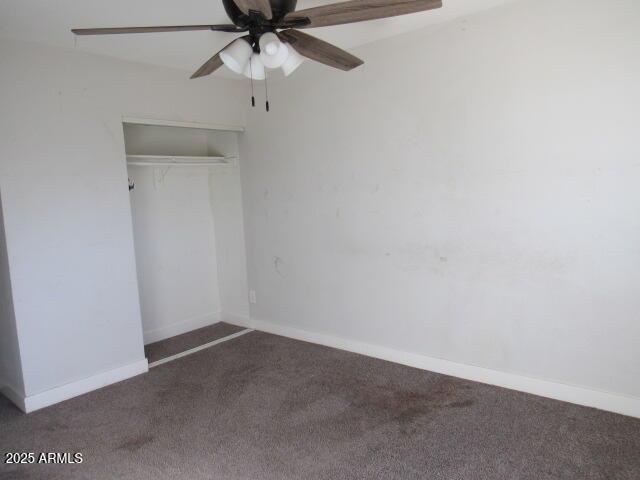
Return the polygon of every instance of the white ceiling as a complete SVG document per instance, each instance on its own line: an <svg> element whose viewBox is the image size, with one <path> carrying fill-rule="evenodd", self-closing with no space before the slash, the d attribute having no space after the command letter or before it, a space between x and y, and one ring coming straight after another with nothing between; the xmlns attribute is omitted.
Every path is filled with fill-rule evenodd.
<svg viewBox="0 0 640 480"><path fill-rule="evenodd" d="M120 26L141 26L230 23L220 0L0 0L0 36L76 49L141 63L177 68L191 73L233 38L230 34L206 31L102 36L98 37L74 37L68 30L73 27L82 28ZM314 29L307 32L347 49L503 4L514 0L443 0L444 7L438 10L399 17L347 25ZM297 10L334 2L332 0L299 0ZM229 72L221 72L226 76L236 76Z"/></svg>

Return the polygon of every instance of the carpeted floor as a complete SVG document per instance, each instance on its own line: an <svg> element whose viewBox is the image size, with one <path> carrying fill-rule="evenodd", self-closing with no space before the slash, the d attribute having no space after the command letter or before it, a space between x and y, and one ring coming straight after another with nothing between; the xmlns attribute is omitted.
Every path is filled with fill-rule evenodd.
<svg viewBox="0 0 640 480"><path fill-rule="evenodd" d="M190 332L159 341L145 346L145 354L147 359L151 363L208 343L243 330L244 328L222 322L194 330Z"/></svg>
<svg viewBox="0 0 640 480"><path fill-rule="evenodd" d="M510 479L635 480L640 479L640 420L457 379L268 334L254 332L184 358L159 366L144 375L26 416L4 399L0 399L0 451L52 451L83 452L85 461L79 465L0 466L0 478L7 479L253 479L392 479L501 480Z"/></svg>

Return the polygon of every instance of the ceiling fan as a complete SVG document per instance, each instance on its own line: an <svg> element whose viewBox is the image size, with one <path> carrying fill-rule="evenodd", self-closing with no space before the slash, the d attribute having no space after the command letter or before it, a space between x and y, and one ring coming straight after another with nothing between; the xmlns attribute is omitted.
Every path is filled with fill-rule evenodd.
<svg viewBox="0 0 640 480"><path fill-rule="evenodd" d="M232 33L248 33L230 43L201 66L190 78L196 78L209 75L224 64L235 72L257 80L265 79L265 68L281 68L288 77L302 62L304 57L344 71L349 71L363 64L362 60L339 48L299 30L309 28L338 25L391 17L434 9L442 7L442 0L353 0L296 11L297 0L222 0L225 10L234 25L202 25L71 29L75 35L94 35L208 30Z"/></svg>

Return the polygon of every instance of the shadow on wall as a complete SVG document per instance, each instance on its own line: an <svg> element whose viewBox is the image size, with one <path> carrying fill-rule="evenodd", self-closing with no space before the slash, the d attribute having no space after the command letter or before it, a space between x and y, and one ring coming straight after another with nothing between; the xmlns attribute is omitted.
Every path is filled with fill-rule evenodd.
<svg viewBox="0 0 640 480"><path fill-rule="evenodd" d="M0 191L0 387L3 393L9 397L24 397L24 383L21 364L15 314L13 302L7 245L4 223L4 217Z"/></svg>

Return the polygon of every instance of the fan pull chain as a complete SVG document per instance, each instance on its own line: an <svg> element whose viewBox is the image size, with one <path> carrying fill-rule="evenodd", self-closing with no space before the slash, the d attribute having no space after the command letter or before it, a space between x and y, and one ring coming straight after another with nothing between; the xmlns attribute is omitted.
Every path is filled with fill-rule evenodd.
<svg viewBox="0 0 640 480"><path fill-rule="evenodd" d="M265 89L266 107L266 111L269 112L270 108L268 97L267 77L266 69L265 71Z"/></svg>
<svg viewBox="0 0 640 480"><path fill-rule="evenodd" d="M256 103L255 102L254 90L253 79L252 69L251 60L251 58L249 62L250 70L250 79L251 83L252 101L252 107L255 107Z"/></svg>

